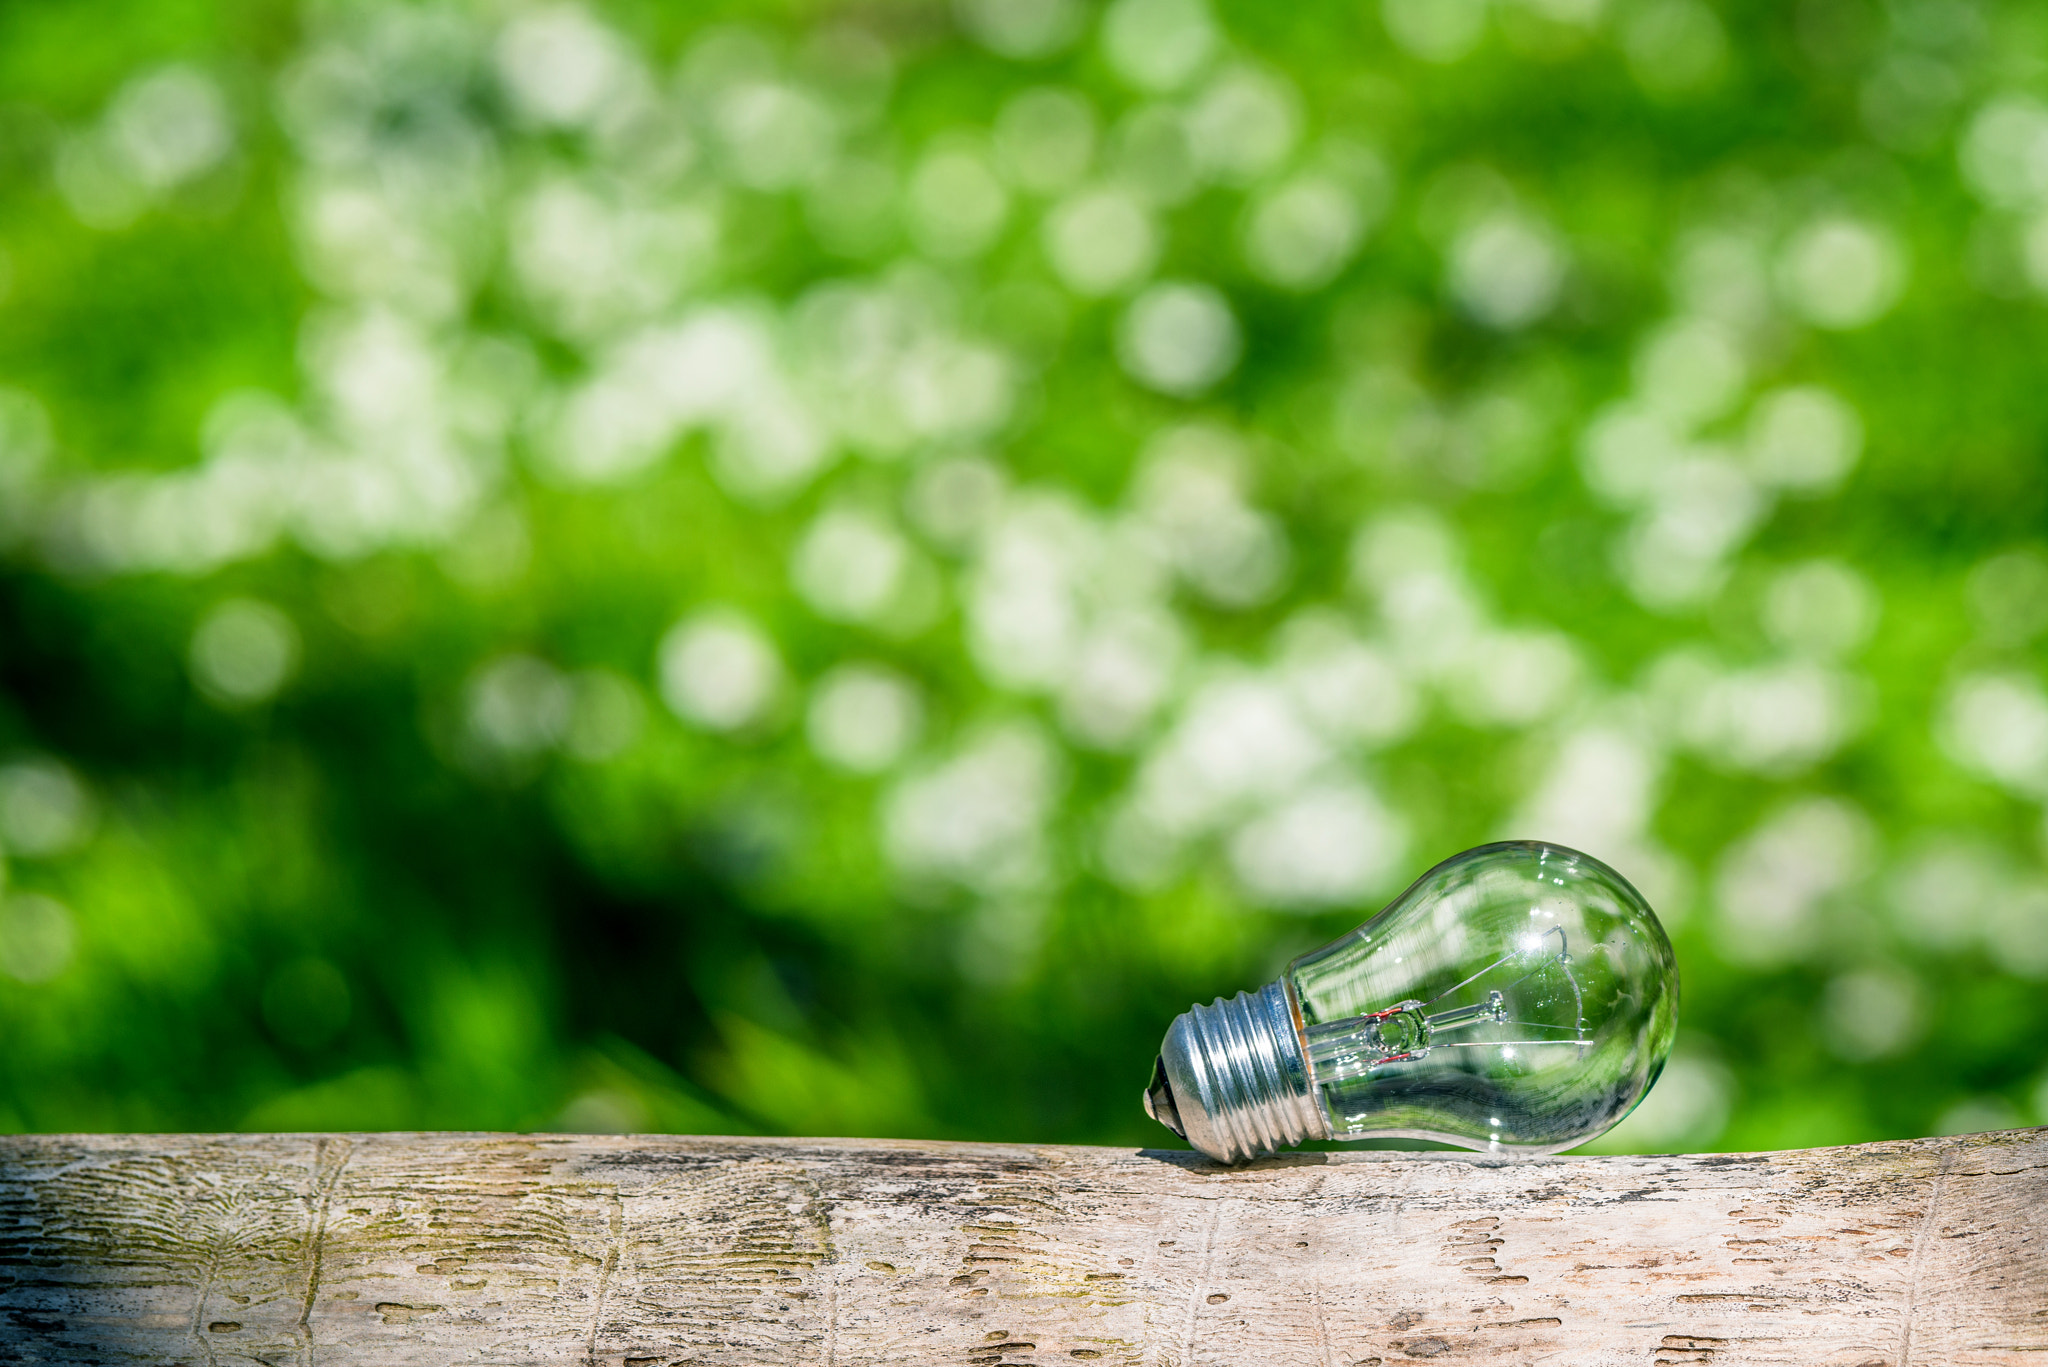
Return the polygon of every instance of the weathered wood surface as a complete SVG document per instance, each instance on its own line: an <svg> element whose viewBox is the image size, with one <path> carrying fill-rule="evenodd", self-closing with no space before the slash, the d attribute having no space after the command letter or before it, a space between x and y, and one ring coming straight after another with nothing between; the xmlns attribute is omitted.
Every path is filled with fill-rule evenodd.
<svg viewBox="0 0 2048 1367"><path fill-rule="evenodd" d="M1301 1154L1227 1171L1185 1153L1101 1149L848 1141L463 1135L0 1138L0 1362L220 1364L822 1364L1147 1364L1151 1367L1352 1367L1409 1363L1700 1364L2048 1364L2048 1130L1743 1156L1571 1159L1492 1165L1446 1155Z"/></svg>

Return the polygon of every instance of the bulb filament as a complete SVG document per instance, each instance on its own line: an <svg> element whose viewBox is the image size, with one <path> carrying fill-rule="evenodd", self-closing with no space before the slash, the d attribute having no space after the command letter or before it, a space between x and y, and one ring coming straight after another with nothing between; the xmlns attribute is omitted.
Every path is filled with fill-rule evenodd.
<svg viewBox="0 0 2048 1367"><path fill-rule="evenodd" d="M1327 1083L1426 1057L1432 1048L1480 1048L1544 1044L1577 1044L1582 1052L1586 1046L1583 995L1571 967L1573 961L1563 929L1555 926L1543 938L1556 934L1560 948L1502 989L1491 989L1477 1002L1430 1013L1428 1008L1511 962L1529 957L1526 951L1507 955L1427 1001L1407 1000L1379 1011L1307 1028L1308 1060L1315 1077ZM1510 1021L1507 994L1553 965L1559 968L1573 995L1573 1026L1534 1021ZM1511 1024L1533 1029L1567 1032L1569 1037L1507 1040L1439 1040L1438 1035L1463 1028Z"/></svg>

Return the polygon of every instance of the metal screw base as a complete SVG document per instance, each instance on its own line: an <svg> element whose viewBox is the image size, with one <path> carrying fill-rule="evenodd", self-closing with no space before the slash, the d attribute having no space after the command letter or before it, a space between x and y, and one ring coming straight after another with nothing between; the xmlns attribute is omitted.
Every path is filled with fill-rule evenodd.
<svg viewBox="0 0 2048 1367"><path fill-rule="evenodd" d="M1188 1140L1197 1149L1223 1163L1237 1163L1306 1141L1331 1137L1327 1119L1312 1092L1302 1046L1282 983L1276 982L1257 992L1195 1006L1177 1018L1167 1032L1144 1103L1149 1114Z"/></svg>

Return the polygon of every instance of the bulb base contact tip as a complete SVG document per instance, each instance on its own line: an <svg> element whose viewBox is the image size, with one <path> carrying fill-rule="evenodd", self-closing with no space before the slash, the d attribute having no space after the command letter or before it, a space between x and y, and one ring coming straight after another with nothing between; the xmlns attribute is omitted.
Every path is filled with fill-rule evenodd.
<svg viewBox="0 0 2048 1367"><path fill-rule="evenodd" d="M1154 1072L1144 1096L1144 1104L1147 1114L1182 1138L1186 1137L1185 1128L1178 1114L1173 1090L1167 1075L1165 1059L1161 1056L1155 1060Z"/></svg>
<svg viewBox="0 0 2048 1367"><path fill-rule="evenodd" d="M1225 1163L1237 1163L1312 1139L1330 1138L1329 1124L1312 1093L1304 1051L1283 984L1276 982L1259 991L1194 1007L1176 1018L1166 1034L1144 1102L1147 1113L1210 1157Z"/></svg>

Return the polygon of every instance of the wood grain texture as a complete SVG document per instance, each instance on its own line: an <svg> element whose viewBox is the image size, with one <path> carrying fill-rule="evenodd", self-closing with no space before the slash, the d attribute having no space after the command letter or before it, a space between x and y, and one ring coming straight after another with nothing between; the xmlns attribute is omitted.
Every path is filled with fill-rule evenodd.
<svg viewBox="0 0 2048 1367"><path fill-rule="evenodd" d="M880 1364L1368 1367L1409 1363L1700 1364L2048 1364L2048 1130L1769 1154L1485 1163L1448 1155L1298 1154L1228 1171L1182 1152L851 1141L466 1135L19 1137L0 1139L0 1361L29 1363L659 1365Z"/></svg>

